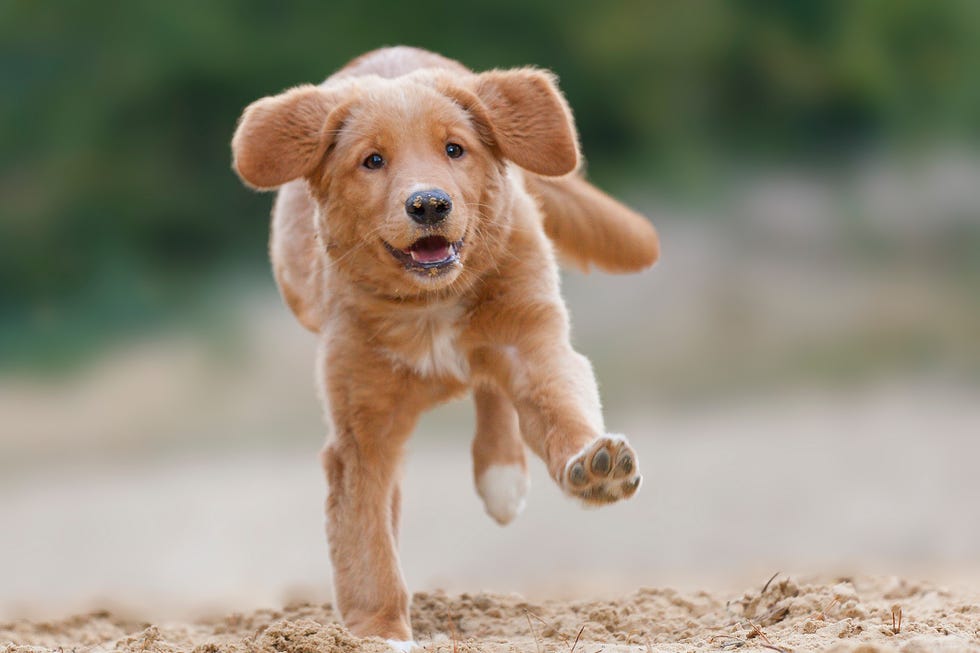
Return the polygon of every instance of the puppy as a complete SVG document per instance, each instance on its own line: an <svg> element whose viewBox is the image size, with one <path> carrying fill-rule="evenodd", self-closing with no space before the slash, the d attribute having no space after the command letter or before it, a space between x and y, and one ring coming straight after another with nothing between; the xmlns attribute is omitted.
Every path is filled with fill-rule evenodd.
<svg viewBox="0 0 980 653"><path fill-rule="evenodd" d="M562 491L589 504L611 503L634 495L641 482L636 455L623 436L606 433L591 364L570 346L568 316L560 294L554 247L575 265L625 273L652 265L659 253L658 237L648 221L584 181L573 117L551 73L531 68L474 73L458 63L421 49L394 47L371 52L351 62L319 86L305 85L256 101L244 110L232 142L235 171L253 189L279 189L273 212L270 250L275 277L285 302L303 326L319 336L317 373L331 433L321 456L329 487L326 514L337 606L348 628L357 635L387 637L397 649L412 648L408 596L396 552L400 504L399 475L404 445L423 410L472 390L478 420L472 450L476 487L490 516L505 525L522 511L528 480L525 446L539 456Z"/></svg>

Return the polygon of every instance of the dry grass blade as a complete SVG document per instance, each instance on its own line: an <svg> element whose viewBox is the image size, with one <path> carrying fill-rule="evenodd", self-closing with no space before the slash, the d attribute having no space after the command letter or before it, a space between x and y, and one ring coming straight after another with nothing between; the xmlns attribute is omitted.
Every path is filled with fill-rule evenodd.
<svg viewBox="0 0 980 653"><path fill-rule="evenodd" d="M762 626L772 625L781 621L789 614L789 606L785 605L777 605L759 618L759 625Z"/></svg>
<svg viewBox="0 0 980 653"><path fill-rule="evenodd" d="M525 611L525 615L527 619L529 628L534 639L536 646L537 653L541 653L541 649L539 641L537 635L534 630L531 620L531 614L529 611Z"/></svg>
<svg viewBox="0 0 980 653"><path fill-rule="evenodd" d="M451 610L451 607L447 606L447 615L449 622L450 631L452 640L452 647L453 653L458 653L458 635L457 631Z"/></svg>
<svg viewBox="0 0 980 653"><path fill-rule="evenodd" d="M838 603L839 603L839 599L835 597L826 603L821 610L812 614L810 618L822 621L826 621L828 611Z"/></svg>
<svg viewBox="0 0 980 653"><path fill-rule="evenodd" d="M528 618L533 617L553 632L566 646L570 646L569 638L560 631L554 624L550 623L529 610L525 610L526 615L528 615Z"/></svg>
<svg viewBox="0 0 980 653"><path fill-rule="evenodd" d="M772 582L781 572L777 571L770 577L763 587L760 593L760 596L764 595Z"/></svg>
<svg viewBox="0 0 980 653"><path fill-rule="evenodd" d="M577 645L583 632L584 632L585 624L583 624L580 628L570 649L570 653L574 653L575 648Z"/></svg>
<svg viewBox="0 0 980 653"><path fill-rule="evenodd" d="M898 634L901 632L902 618L902 610L901 605L895 604L891 607L892 623L892 630L894 634Z"/></svg>
<svg viewBox="0 0 980 653"><path fill-rule="evenodd" d="M754 631L756 635L760 637L763 641L762 647L777 651L781 653L789 653L788 650L774 644L762 630L754 623L750 620L747 619L747 621Z"/></svg>

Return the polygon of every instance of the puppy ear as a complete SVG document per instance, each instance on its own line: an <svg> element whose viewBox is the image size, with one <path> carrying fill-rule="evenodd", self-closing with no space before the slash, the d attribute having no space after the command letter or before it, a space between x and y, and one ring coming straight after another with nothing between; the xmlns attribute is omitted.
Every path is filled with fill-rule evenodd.
<svg viewBox="0 0 980 653"><path fill-rule="evenodd" d="M574 171L579 165L579 148L572 114L556 83L555 77L547 71L529 68L504 71L492 71L476 75L471 89L479 99L485 112L486 128L503 156L530 172L547 176L560 176Z"/></svg>
<svg viewBox="0 0 980 653"><path fill-rule="evenodd" d="M336 97L315 86L304 85L289 90L279 95L261 99L248 106L242 115L232 141L233 168L246 184L259 189L271 189L311 173L324 156L332 138L331 132L338 128L342 118L337 110L339 103Z"/></svg>

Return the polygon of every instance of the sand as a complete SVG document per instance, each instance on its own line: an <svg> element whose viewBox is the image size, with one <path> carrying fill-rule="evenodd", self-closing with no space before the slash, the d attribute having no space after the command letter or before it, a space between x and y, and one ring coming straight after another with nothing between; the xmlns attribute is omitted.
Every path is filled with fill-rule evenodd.
<svg viewBox="0 0 980 653"><path fill-rule="evenodd" d="M736 221L680 219L660 225L670 254L649 275L569 277L566 284L577 347L591 358L599 375L610 429L630 434L646 478L639 496L624 504L587 512L561 495L536 459L527 510L504 530L487 517L472 486L469 445L474 420L465 402L427 416L411 443L403 490L402 565L414 599L415 630L426 651L550 652L744 650L980 651L980 521L977 517L980 404L977 400L977 301L959 277L950 286L942 260L912 255L870 263L837 247L839 233L805 231L780 250L773 239L790 224L783 209L753 230ZM380 643L352 638L329 606L330 572L322 522L324 482L317 458L324 428L311 377L314 341L291 319L269 281L263 293L234 306L214 343L182 330L115 348L75 374L50 380L0 374L0 651L380 651ZM902 609L901 631L893 633L892 607ZM765 580L778 568L794 573L778 577L761 593ZM834 223L822 218L811 221L816 230Z"/></svg>
<svg viewBox="0 0 980 653"><path fill-rule="evenodd" d="M526 601L518 595L418 593L413 597L412 614L416 637L425 651L544 652L747 650L886 652L980 651L980 594L967 589L951 590L929 584L891 578L845 578L802 581L778 575L769 582L736 595L644 588L612 601ZM147 653L195 652L318 653L388 650L380 640L355 638L342 627L330 604L301 603L278 610L264 610L189 623L157 625L119 618L104 610L56 621L41 622L19 621L0 625L0 649L6 653L29 653L108 650Z"/></svg>

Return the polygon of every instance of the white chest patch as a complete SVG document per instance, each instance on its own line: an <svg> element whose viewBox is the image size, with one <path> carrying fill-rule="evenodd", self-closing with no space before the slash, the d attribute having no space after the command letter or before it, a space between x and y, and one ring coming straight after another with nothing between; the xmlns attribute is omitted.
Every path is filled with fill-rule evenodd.
<svg viewBox="0 0 980 653"><path fill-rule="evenodd" d="M447 376L465 382L469 375L468 363L459 346L458 339L464 310L461 306L452 305L406 311L399 323L391 332L392 339L388 351L393 359L409 367L422 377Z"/></svg>

